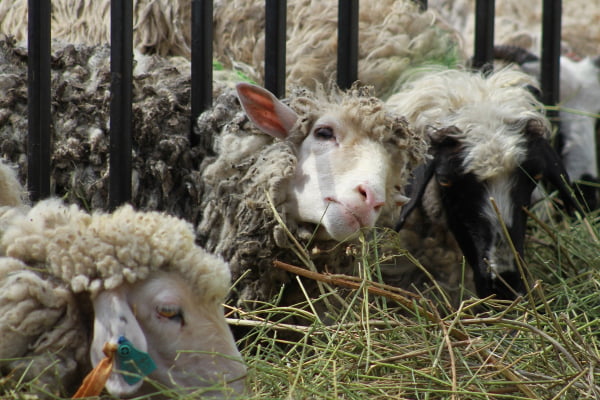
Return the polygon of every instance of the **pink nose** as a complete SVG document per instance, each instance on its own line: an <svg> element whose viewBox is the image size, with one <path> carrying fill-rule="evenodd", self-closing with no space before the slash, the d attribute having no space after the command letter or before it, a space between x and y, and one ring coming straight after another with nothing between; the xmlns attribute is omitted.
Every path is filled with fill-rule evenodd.
<svg viewBox="0 0 600 400"><path fill-rule="evenodd" d="M366 206L371 208L375 211L379 211L384 204L385 206L385 202L380 199L372 190L368 185L361 184L356 187L358 192L363 198L363 200Z"/></svg>

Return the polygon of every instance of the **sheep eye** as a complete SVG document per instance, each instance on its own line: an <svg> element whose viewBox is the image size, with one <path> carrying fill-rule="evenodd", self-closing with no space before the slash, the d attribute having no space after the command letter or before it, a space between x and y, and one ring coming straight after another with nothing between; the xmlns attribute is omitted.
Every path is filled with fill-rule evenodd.
<svg viewBox="0 0 600 400"><path fill-rule="evenodd" d="M438 176L437 179L439 185L443 187L451 187L453 182L447 178Z"/></svg>
<svg viewBox="0 0 600 400"><path fill-rule="evenodd" d="M333 131L330 127L320 127L315 130L314 134L318 139L325 140L330 140L335 139L335 137Z"/></svg>
<svg viewBox="0 0 600 400"><path fill-rule="evenodd" d="M183 324L184 319L183 318L183 314L181 309L179 306L166 304L167 305L163 305L157 306L156 311L159 316Z"/></svg>

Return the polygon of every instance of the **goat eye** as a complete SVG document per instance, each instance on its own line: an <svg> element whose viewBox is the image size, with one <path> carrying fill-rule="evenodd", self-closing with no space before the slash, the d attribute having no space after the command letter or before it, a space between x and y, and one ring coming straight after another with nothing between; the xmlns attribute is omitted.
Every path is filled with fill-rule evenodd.
<svg viewBox="0 0 600 400"><path fill-rule="evenodd" d="M542 179L543 177L543 173L538 173L533 176L534 181L535 180L538 181Z"/></svg>
<svg viewBox="0 0 600 400"><path fill-rule="evenodd" d="M314 132L315 137L322 140L330 140L335 139L335 136L332 129L329 127L318 127Z"/></svg>
<svg viewBox="0 0 600 400"><path fill-rule="evenodd" d="M183 324L183 314L181 308L178 306L170 304L161 305L157 306L156 311L159 316L166 318L173 321L179 322Z"/></svg>

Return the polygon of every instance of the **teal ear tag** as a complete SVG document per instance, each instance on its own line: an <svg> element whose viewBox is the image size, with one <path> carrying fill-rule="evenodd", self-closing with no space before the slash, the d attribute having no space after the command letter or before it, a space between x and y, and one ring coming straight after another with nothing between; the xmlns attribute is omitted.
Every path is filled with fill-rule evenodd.
<svg viewBox="0 0 600 400"><path fill-rule="evenodd" d="M133 385L139 381L145 376L149 374L156 369L156 366L150 355L135 348L132 343L122 336L118 340L118 346L116 354L119 368L122 373L123 378L129 385Z"/></svg>

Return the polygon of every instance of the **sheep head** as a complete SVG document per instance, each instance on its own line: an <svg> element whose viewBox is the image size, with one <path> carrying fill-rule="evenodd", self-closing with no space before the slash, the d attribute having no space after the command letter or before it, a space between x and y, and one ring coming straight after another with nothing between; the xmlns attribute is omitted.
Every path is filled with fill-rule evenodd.
<svg viewBox="0 0 600 400"><path fill-rule="evenodd" d="M442 71L428 75L412 83L412 87L391 100L398 109L406 111L411 121L429 134L431 159L416 176L411 195L415 200L404 208L397 229L401 228L406 218L419 202L435 204L442 209L448 229L452 232L466 259L473 269L477 292L482 297L494 294L502 298L513 298L524 291L524 283L513 252L503 231L500 219L506 226L512 242L518 254L523 255L526 218L523 208L530 205L532 193L539 180L543 179L556 187L565 201L576 206L567 184L568 176L558 156L549 143L549 121L538 111L541 106L526 86L532 83L531 78L521 72L502 70L487 76L458 71ZM491 197L496 202L497 212L491 201Z"/></svg>
<svg viewBox="0 0 600 400"><path fill-rule="evenodd" d="M281 140L298 140L296 169L287 189L287 209L292 217L300 221L321 225L320 237L341 241L357 233L361 228L374 226L385 207L397 209L409 200L402 194L407 173L397 173L398 168L404 170L409 162L419 157L423 147L418 140L408 129L404 120L389 113L378 100L368 97L342 97L341 103L331 103L320 105L309 99L298 100L294 103L300 111L296 112L266 90L246 83L237 85L238 97L248 117L263 132Z"/></svg>
<svg viewBox="0 0 600 400"><path fill-rule="evenodd" d="M106 343L118 344L120 338L126 338L137 350L148 354L157 368L147 375L151 381L188 390L206 386L228 386L238 392L242 392L245 369L231 333L222 314L222 307L219 301L207 301L196 294L185 279L178 275L164 272L156 272L143 281L124 285L112 290L100 292L94 300L94 332L90 352L93 365L97 365L103 357L103 348ZM126 381L127 372L119 373L121 367L117 356L113 361L113 371L106 384L106 388L112 395L123 396L153 391L151 384L140 379L133 383Z"/></svg>
<svg viewBox="0 0 600 400"><path fill-rule="evenodd" d="M96 212L90 215L73 205L67 206L55 199L40 202L28 210L5 207L0 216L1 231L0 254L9 260L15 260L7 277L0 275L0 288L15 273L22 282L27 277L22 270L34 264L41 273L28 272L39 277L40 287L47 280L56 286L51 293L40 298L35 315L50 315L50 309L77 308L67 314L74 315L49 330L61 334L49 334L43 349L36 349L34 333L46 319L31 316L15 338L15 343L29 340L30 346L21 346L34 354L54 351L72 358L80 368L86 368L80 357L64 354L64 325L75 326L80 346L89 349L92 366L97 367L102 359L105 345L116 347L126 339L133 349L156 365L155 369L142 370L140 375L131 380L126 372L138 373L135 369L124 369L123 358L116 355L111 363L100 363L110 366L106 388L113 395L124 396L153 391L152 382L175 389L192 390L209 386L215 388L214 397L223 394L219 390L243 391L245 368L223 314L222 303L229 287L230 273L228 265L220 258L210 254L196 245L192 225L185 221L159 212L137 212L130 206L124 206L111 213ZM37 291L0 294L0 303L7 307L27 302ZM91 330L92 342L81 343ZM89 325L83 321L82 315L88 315ZM16 313L8 322L20 319ZM83 301L78 305L74 300L76 296ZM15 353L13 357L29 355ZM141 378L149 374L147 381Z"/></svg>

